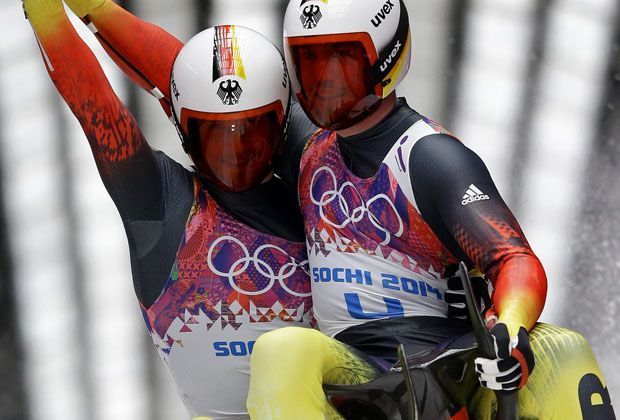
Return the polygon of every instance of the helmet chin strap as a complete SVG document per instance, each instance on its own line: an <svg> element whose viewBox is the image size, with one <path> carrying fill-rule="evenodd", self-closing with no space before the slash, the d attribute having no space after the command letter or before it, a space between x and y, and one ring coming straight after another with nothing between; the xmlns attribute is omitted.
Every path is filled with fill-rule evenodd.
<svg viewBox="0 0 620 420"><path fill-rule="evenodd" d="M382 88L392 81L386 78L398 63L405 52L405 48L410 32L409 21L409 17L403 0L400 0L400 14L398 27L394 36L384 49L379 52L378 59L371 71L374 85L381 84Z"/></svg>

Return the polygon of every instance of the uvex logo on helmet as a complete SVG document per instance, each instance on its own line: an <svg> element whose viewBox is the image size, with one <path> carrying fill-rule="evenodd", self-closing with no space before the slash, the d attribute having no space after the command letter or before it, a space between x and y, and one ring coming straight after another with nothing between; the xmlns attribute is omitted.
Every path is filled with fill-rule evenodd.
<svg viewBox="0 0 620 420"><path fill-rule="evenodd" d="M174 78L174 73L172 73L171 76L171 83L172 93L177 101L178 101L180 94L177 87L176 82Z"/></svg>
<svg viewBox="0 0 620 420"><path fill-rule="evenodd" d="M387 0L386 2L375 16L371 21L374 26L378 28L385 20L387 17L392 11L395 6L394 5L391 0Z"/></svg>
<svg viewBox="0 0 620 420"><path fill-rule="evenodd" d="M385 72L386 71L388 67L397 56L402 46L400 40L398 40L391 53L381 65L380 68L381 72Z"/></svg>

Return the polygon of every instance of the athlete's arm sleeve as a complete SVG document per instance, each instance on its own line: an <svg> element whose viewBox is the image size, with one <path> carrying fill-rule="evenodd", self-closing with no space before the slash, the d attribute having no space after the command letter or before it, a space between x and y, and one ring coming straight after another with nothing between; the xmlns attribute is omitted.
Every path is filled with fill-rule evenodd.
<svg viewBox="0 0 620 420"><path fill-rule="evenodd" d="M287 137L282 154L276 162L276 172L293 191L297 191L297 184L299 176L301 158L307 142L309 139L318 129L309 119L297 101L291 103L291 116L287 132Z"/></svg>
<svg viewBox="0 0 620 420"><path fill-rule="evenodd" d="M89 27L109 55L131 80L159 100L168 117L172 116L170 107L171 101L170 78L174 62L184 44L172 35L156 25L143 21L111 1L106 1L82 18ZM70 4L78 1L74 0Z"/></svg>
<svg viewBox="0 0 620 420"><path fill-rule="evenodd" d="M161 174L153 151L146 142L135 120L113 91L94 55L78 35L66 15L60 0L25 0L24 8L35 33L46 68L57 89L81 125L87 137L101 177L124 220L152 220L161 209Z"/></svg>
<svg viewBox="0 0 620 420"><path fill-rule="evenodd" d="M440 134L421 139L413 148L410 156L411 180L415 199L421 214L447 248L456 256L474 264L484 272L494 285L493 301L501 322L506 322L512 334L516 335L520 326L525 326L528 330L532 328L541 314L546 297L547 284L545 272L539 260L530 247L518 223L500 195L484 163L475 153L451 136Z"/></svg>

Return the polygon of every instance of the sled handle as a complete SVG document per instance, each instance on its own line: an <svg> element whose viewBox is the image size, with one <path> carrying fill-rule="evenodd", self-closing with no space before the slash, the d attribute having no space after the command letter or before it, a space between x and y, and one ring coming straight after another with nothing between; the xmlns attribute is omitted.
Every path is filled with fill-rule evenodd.
<svg viewBox="0 0 620 420"><path fill-rule="evenodd" d="M407 389L409 395L408 402L408 418L405 420L419 420L419 416L417 398L415 391L410 369L406 356L406 353L403 344L400 344L398 348L398 355L399 361L401 366Z"/></svg>
<svg viewBox="0 0 620 420"><path fill-rule="evenodd" d="M480 353L483 357L494 359L495 357L494 341L483 319L476 299L474 296L467 267L462 261L459 265L459 272L458 274L461 279L465 295L468 310L474 332ZM498 410L495 420L519 420L519 415L518 396L517 392L495 391L498 404Z"/></svg>

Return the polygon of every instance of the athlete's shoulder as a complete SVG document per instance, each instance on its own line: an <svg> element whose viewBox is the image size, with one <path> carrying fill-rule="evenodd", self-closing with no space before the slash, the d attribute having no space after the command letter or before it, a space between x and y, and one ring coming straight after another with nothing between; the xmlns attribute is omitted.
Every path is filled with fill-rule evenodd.
<svg viewBox="0 0 620 420"><path fill-rule="evenodd" d="M195 173L182 165L162 151L154 149L155 160L159 170L166 182L170 179L185 180L183 181L193 180Z"/></svg>
<svg viewBox="0 0 620 420"><path fill-rule="evenodd" d="M330 130L319 129L308 138L304 146L303 151L305 155L306 151L312 147L322 147L323 149L330 146L337 138L336 133L329 131Z"/></svg>
<svg viewBox="0 0 620 420"><path fill-rule="evenodd" d="M442 162L446 164L455 163L453 160L473 152L469 149L456 137L451 134L437 132L437 133L425 136L418 141L412 149L410 159L425 159L431 162L437 163Z"/></svg>
<svg viewBox="0 0 620 420"><path fill-rule="evenodd" d="M398 105L400 114L408 113L412 116L407 119L407 126L397 143L392 150L392 154L396 154L397 159L393 159L398 163L402 173L411 176L421 168L435 168L440 171L444 171L450 168L456 168L473 159L479 159L475 153L464 145L459 138L448 129L434 119L421 114L410 108L402 97ZM406 170L407 166L412 170Z"/></svg>
<svg viewBox="0 0 620 420"><path fill-rule="evenodd" d="M336 140L336 133L328 130L319 128L313 124L313 131L307 136L301 149L301 167L304 168L309 161L318 156L322 156Z"/></svg>
<svg viewBox="0 0 620 420"><path fill-rule="evenodd" d="M178 207L186 208L193 200L196 174L189 170L162 151L155 150L156 163L162 179L162 199L165 208L172 207L176 209Z"/></svg>
<svg viewBox="0 0 620 420"><path fill-rule="evenodd" d="M420 128L421 134L430 135L443 135L451 137L457 139L455 135L441 124L434 119L419 113L415 110L409 107L404 98L400 98L399 105L401 100L404 104L403 109L408 110L411 115L410 119L409 119L411 127L416 126Z"/></svg>
<svg viewBox="0 0 620 420"><path fill-rule="evenodd" d="M451 133L439 126L434 129L435 133L419 139L410 151L408 164L410 169L409 175L412 180L420 181L420 179L429 177L437 179L448 179L455 181L466 174L471 175L478 173L482 173L486 171L484 163L477 154ZM427 124L432 125L432 120Z"/></svg>
<svg viewBox="0 0 620 420"><path fill-rule="evenodd" d="M420 115L420 119L413 126L417 126L418 140L412 150L412 154L416 153L424 154L424 152L438 158L452 158L454 153L474 153L468 149L460 139L447 128L439 122L434 119L424 115Z"/></svg>
<svg viewBox="0 0 620 420"><path fill-rule="evenodd" d="M406 159L410 156L414 148L419 148L418 144L422 142L425 143L443 138L444 139L449 138L455 141L459 141L452 133L434 120L423 115L408 106L404 98L400 98L397 107L390 118L391 125L384 124L386 129L397 132L399 136L394 138L392 148L386 159L390 159L392 154L398 154L399 160Z"/></svg>
<svg viewBox="0 0 620 420"><path fill-rule="evenodd" d="M300 168L303 169L307 167L309 163L316 164L321 162L330 148L337 140L336 134L327 130L318 130L308 139L304 146L301 156Z"/></svg>
<svg viewBox="0 0 620 420"><path fill-rule="evenodd" d="M444 126L433 119L429 118L425 116L421 116L421 121L422 121L427 125L432 128L435 133L441 135L451 137L458 140L458 139L451 131L444 127Z"/></svg>
<svg viewBox="0 0 620 420"><path fill-rule="evenodd" d="M399 98L398 107L405 111L402 111L410 114L407 132L403 134L415 138L417 148L420 143L426 144L434 142L440 144L446 142L450 143L455 141L461 143L460 139L435 119L419 113L408 105L405 98Z"/></svg>
<svg viewBox="0 0 620 420"><path fill-rule="evenodd" d="M399 130L403 132L403 136L406 135L411 138L413 133L419 139L430 135L443 134L457 138L451 132L435 120L420 113L408 104L406 98L400 97L398 100L395 108L389 118L389 123L393 126L401 127Z"/></svg>

